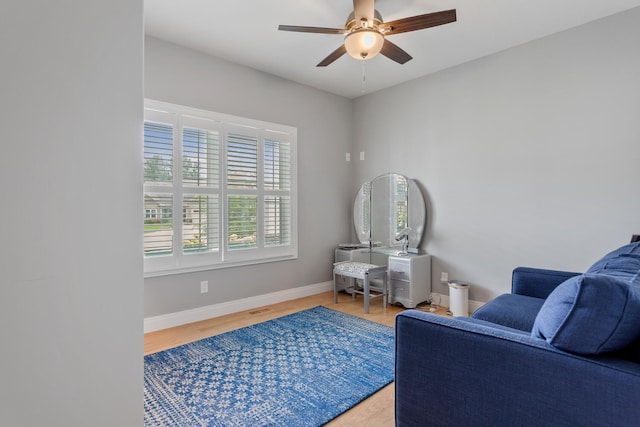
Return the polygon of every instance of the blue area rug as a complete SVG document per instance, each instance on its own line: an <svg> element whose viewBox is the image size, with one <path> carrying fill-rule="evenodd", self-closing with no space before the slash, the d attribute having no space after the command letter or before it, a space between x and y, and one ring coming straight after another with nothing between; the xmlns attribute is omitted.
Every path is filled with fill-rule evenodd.
<svg viewBox="0 0 640 427"><path fill-rule="evenodd" d="M394 376L394 332L393 328L319 306L314 308L146 356L144 360L144 420L146 426L318 426L331 420L391 382Z"/></svg>

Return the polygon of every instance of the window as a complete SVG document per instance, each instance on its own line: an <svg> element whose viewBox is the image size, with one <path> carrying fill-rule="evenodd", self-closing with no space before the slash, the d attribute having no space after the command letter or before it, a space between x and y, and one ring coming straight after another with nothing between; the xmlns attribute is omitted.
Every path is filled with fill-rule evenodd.
<svg viewBox="0 0 640 427"><path fill-rule="evenodd" d="M296 202L296 146L297 130L291 127L257 121L147 100L145 104L144 143L144 246L145 272L146 276L254 263L293 258L297 256ZM181 217L172 215L174 211L182 213Z"/></svg>

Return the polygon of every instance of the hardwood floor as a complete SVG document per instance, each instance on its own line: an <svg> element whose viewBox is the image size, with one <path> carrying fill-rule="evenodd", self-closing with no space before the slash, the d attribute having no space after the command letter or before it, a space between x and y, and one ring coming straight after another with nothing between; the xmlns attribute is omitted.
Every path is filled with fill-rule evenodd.
<svg viewBox="0 0 640 427"><path fill-rule="evenodd" d="M245 311L146 334L144 338L144 355L149 354L247 326L255 324L320 305L390 326L394 326L395 316L405 308L390 305L384 310L381 299L372 300L369 314L363 314L363 302L361 297L353 301L349 294L339 293L339 304L334 304L332 291L321 294ZM377 427L394 426L394 384L392 383L326 425L334 427L345 426L358 426ZM444 314L446 308L440 308L436 314Z"/></svg>

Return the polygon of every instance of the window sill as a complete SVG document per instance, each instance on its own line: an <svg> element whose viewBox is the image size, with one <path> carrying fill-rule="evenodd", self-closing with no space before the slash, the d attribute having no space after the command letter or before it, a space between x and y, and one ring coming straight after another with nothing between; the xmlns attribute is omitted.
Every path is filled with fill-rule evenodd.
<svg viewBox="0 0 640 427"><path fill-rule="evenodd" d="M231 261L223 263L205 265L193 267L177 268L162 270L144 271L144 278L149 278L166 276L190 273L213 270L246 266L260 264L298 259L298 255L285 255L287 256L282 256L267 258L247 260Z"/></svg>

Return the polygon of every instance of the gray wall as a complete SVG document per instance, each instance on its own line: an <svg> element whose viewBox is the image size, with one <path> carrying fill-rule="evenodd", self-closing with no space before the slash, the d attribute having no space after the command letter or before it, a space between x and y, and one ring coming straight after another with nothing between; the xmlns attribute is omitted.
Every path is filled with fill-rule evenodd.
<svg viewBox="0 0 640 427"><path fill-rule="evenodd" d="M142 1L118 0L59 2L8 0L3 2L0 30L2 68L0 82L0 138L3 152L0 158L2 212L0 223L0 347L0 426L142 426L143 280L142 276L141 171L143 28Z"/></svg>
<svg viewBox="0 0 640 427"><path fill-rule="evenodd" d="M145 318L323 282L331 279L331 265L335 244L348 239L350 229L352 172L345 160L345 153L352 140L352 102L348 99L323 92L165 42L148 36L145 42L145 97L207 110L298 127L298 202L299 258L294 260L145 279ZM200 294L200 280L209 280L209 294Z"/></svg>
<svg viewBox="0 0 640 427"><path fill-rule="evenodd" d="M430 216L427 239L422 247L435 256L433 274L435 292L449 293L439 282L441 270L449 272L451 278L471 282L470 299L483 301L510 290L511 269L522 265L583 271L603 253L629 241L630 234L640 232L640 48L640 7L629 11L355 100L354 152L366 151L366 162L357 162L352 196L361 182L391 170L416 179L425 187Z"/></svg>

